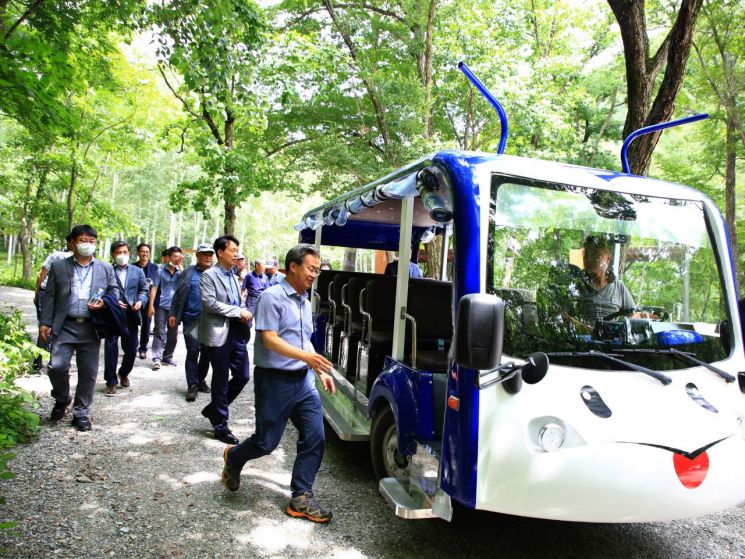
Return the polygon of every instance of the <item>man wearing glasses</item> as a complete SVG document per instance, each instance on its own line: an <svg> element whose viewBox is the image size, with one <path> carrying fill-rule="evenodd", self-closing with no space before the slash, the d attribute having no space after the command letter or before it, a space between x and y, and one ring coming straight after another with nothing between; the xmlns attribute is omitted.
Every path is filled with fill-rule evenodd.
<svg viewBox="0 0 745 559"><path fill-rule="evenodd" d="M285 264L287 275L280 283L265 290L259 298L254 319L256 329L254 383L256 419L256 432L237 446L229 446L223 451L224 465L222 480L227 490L236 491L239 487L241 470L248 461L270 454L279 444L289 418L299 432L296 457L291 478L292 498L286 510L289 515L321 523L331 521L332 512L321 506L315 499L312 487L323 457L325 440L321 402L315 383L316 374L325 391L335 392L334 380L330 374L332 365L327 359L315 352L310 340L313 329L311 310L307 292L320 272L319 252L313 245L298 244L287 253Z"/></svg>

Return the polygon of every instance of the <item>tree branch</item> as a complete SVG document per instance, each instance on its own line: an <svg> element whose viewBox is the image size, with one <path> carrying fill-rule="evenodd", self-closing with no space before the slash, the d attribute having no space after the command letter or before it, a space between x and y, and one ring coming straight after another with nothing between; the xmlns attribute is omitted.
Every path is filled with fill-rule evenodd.
<svg viewBox="0 0 745 559"><path fill-rule="evenodd" d="M7 41L8 39L15 31L20 25L24 21L45 1L43 0L35 0L34 2L21 16L13 25L4 36L4 41Z"/></svg>
<svg viewBox="0 0 745 559"><path fill-rule="evenodd" d="M653 81L667 59L670 48L672 29L665 38L655 54L647 63L647 72L650 80Z"/></svg>
<svg viewBox="0 0 745 559"><path fill-rule="evenodd" d="M292 140L285 143L273 149L265 150L265 157L271 157L281 151L285 149L294 145L308 141L310 141L310 138L301 138L303 139Z"/></svg>
<svg viewBox="0 0 745 559"><path fill-rule="evenodd" d="M364 84L371 102L375 110L376 117L383 142L386 147L390 144L390 137L383 107L372 83L367 77L363 76L360 70L360 78ZM350 53L352 60L357 64L357 50L348 32L343 28L336 15L334 7L329 0L323 0L327 10L333 22L340 34Z"/></svg>
<svg viewBox="0 0 745 559"><path fill-rule="evenodd" d="M187 112L195 118L199 119L201 118L197 113L193 112L183 97L180 96L177 92L172 86L167 78L163 69L162 63L159 62L157 65L158 69L166 84L168 88L172 93L182 104Z"/></svg>

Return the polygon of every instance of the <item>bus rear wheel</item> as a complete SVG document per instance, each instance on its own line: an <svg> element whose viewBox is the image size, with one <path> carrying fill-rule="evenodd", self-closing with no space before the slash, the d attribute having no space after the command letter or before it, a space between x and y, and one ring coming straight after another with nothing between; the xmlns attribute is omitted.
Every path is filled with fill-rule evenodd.
<svg viewBox="0 0 745 559"><path fill-rule="evenodd" d="M390 406L386 406L377 412L373 418L371 429L371 458L374 474L378 480L388 477L392 477L403 482L408 482L410 473L410 457L400 454L397 448L397 428L393 411Z"/></svg>

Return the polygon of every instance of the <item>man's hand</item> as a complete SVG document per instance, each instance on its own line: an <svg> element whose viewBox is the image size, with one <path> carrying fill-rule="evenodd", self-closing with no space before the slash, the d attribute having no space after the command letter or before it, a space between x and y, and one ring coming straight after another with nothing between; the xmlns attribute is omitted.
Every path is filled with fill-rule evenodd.
<svg viewBox="0 0 745 559"><path fill-rule="evenodd" d="M335 394L335 386L334 381L331 375L327 373L323 372L318 374L319 379L325 391L330 392L332 395Z"/></svg>
<svg viewBox="0 0 745 559"><path fill-rule="evenodd" d="M51 328L48 326L42 325L40 326L39 327L39 336L41 340L45 342L48 340L51 333Z"/></svg>
<svg viewBox="0 0 745 559"><path fill-rule="evenodd" d="M168 327L172 328L176 327L176 317L174 316L169 316L167 321Z"/></svg>
<svg viewBox="0 0 745 559"><path fill-rule="evenodd" d="M155 312L154 306L150 305L148 307L147 314L148 318L152 318L154 316Z"/></svg>
<svg viewBox="0 0 745 559"><path fill-rule="evenodd" d="M304 360L309 367L316 371L319 375L322 373L327 373L331 371L332 367L332 363L327 359L321 355L316 353L311 353L309 352L307 356Z"/></svg>
<svg viewBox="0 0 745 559"><path fill-rule="evenodd" d="M127 310L127 304L125 302L119 301L118 303L121 309L122 308L123 310Z"/></svg>
<svg viewBox="0 0 745 559"><path fill-rule="evenodd" d="M97 311L103 309L105 306L104 301L99 299L95 304L88 302L87 306L89 310L93 311ZM120 304L121 306L121 301ZM126 309L126 304L125 307Z"/></svg>
<svg viewBox="0 0 745 559"><path fill-rule="evenodd" d="M142 307L142 303L141 301L137 301L132 307L132 310L135 311L140 311L140 310Z"/></svg>
<svg viewBox="0 0 745 559"><path fill-rule="evenodd" d="M251 319L253 315L247 310L245 309L241 309L240 318L241 322L248 323Z"/></svg>

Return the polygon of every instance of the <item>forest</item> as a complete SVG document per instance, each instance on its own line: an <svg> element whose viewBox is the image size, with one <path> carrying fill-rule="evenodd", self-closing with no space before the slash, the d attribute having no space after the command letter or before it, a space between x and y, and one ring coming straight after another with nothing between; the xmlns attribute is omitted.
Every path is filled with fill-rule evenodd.
<svg viewBox="0 0 745 559"><path fill-rule="evenodd" d="M153 244L156 253L174 243L189 249L224 232L239 236L248 257L281 253L297 238L292 226L311 202L364 184L440 148L496 152L501 124L489 105L456 68L464 59L503 103L511 125L506 153L620 171L619 149L625 135L642 126L706 111L710 119L636 141L630 153L631 171L692 186L710 195L726 217L740 281L745 234L740 217L745 136L742 91L745 86L745 2L738 0L325 0L254 1L250 0L0 0L0 232L2 236L0 282L29 285L47 253L58 248L72 223L88 222L97 228L105 246L117 238Z"/></svg>

